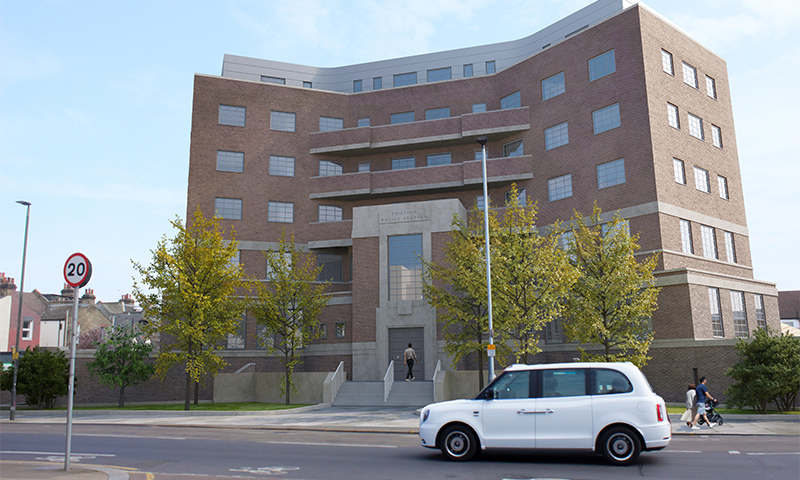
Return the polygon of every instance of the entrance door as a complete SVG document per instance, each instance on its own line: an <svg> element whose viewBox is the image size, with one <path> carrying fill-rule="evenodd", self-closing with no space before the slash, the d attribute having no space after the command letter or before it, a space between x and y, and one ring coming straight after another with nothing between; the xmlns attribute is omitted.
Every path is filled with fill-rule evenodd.
<svg viewBox="0 0 800 480"><path fill-rule="evenodd" d="M409 343L412 343L417 359L413 367L413 371L414 377L418 380L424 380L424 328L419 327L415 328L390 328L388 333L389 343L389 359L394 361L394 381L403 381L406 377L407 369L404 363L403 354Z"/></svg>

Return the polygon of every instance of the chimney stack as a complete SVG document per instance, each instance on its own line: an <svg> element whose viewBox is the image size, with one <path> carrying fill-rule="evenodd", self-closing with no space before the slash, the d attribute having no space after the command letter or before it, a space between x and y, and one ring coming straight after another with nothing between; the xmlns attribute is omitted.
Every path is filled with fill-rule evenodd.
<svg viewBox="0 0 800 480"><path fill-rule="evenodd" d="M96 304L95 303L96 297L95 297L93 289L86 289L84 294L80 299L82 303L86 303L92 305Z"/></svg>
<svg viewBox="0 0 800 480"><path fill-rule="evenodd" d="M17 287L14 282L15 279L6 277L4 272L0 272L0 297L8 295L15 291Z"/></svg>

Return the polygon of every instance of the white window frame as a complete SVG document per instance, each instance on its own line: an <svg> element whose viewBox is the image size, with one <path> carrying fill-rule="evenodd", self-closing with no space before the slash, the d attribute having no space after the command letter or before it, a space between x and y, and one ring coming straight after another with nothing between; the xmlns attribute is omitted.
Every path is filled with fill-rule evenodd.
<svg viewBox="0 0 800 480"><path fill-rule="evenodd" d="M343 221L343 209L341 206L325 205L318 205L318 222L322 223L339 221Z"/></svg>
<svg viewBox="0 0 800 480"><path fill-rule="evenodd" d="M246 123L246 107L242 107L220 104L219 107L218 123L221 125L236 126L245 127Z"/></svg>
<svg viewBox="0 0 800 480"><path fill-rule="evenodd" d="M675 182L682 185L686 185L687 183L685 169L685 165L683 161L677 158L673 158L673 165Z"/></svg>
<svg viewBox="0 0 800 480"><path fill-rule="evenodd" d="M565 145L569 144L568 122L564 122L548 128L544 129L545 143L545 150L550 150Z"/></svg>
<svg viewBox="0 0 800 480"><path fill-rule="evenodd" d="M270 112L270 129L275 131L296 132L296 113L291 112L273 111Z"/></svg>
<svg viewBox="0 0 800 480"><path fill-rule="evenodd" d="M572 197L573 194L572 189L572 174L567 174L548 179L548 193L549 201L551 202L566 198Z"/></svg>
<svg viewBox="0 0 800 480"><path fill-rule="evenodd" d="M615 55L615 50L612 49L588 60L589 76L589 82L593 81L616 72Z"/></svg>
<svg viewBox="0 0 800 480"><path fill-rule="evenodd" d="M668 125L676 129L680 129L680 125L679 110L677 106L673 104L668 102L667 104L668 118Z"/></svg>
<svg viewBox="0 0 800 480"><path fill-rule="evenodd" d="M242 220L243 200L238 198L216 197L215 200L215 214L220 217L227 220Z"/></svg>
<svg viewBox="0 0 800 480"><path fill-rule="evenodd" d="M343 174L343 162L327 160L319 160L319 170L318 172L319 176L335 176Z"/></svg>
<svg viewBox="0 0 800 480"><path fill-rule="evenodd" d="M666 73L670 75L674 76L674 66L672 54L662 49L661 51L662 57L662 70Z"/></svg>
<svg viewBox="0 0 800 480"><path fill-rule="evenodd" d="M683 79L684 83L698 90L698 78L696 68L686 62L682 62L683 68Z"/></svg>
<svg viewBox="0 0 800 480"><path fill-rule="evenodd" d="M545 101L565 93L565 76L563 71L559 73L544 79L541 81L542 93L542 101Z"/></svg>
<svg viewBox="0 0 800 480"><path fill-rule="evenodd" d="M598 189L602 189L626 183L625 166L624 159L620 158L612 161L597 165L596 170L597 175Z"/></svg>
<svg viewBox="0 0 800 480"><path fill-rule="evenodd" d="M505 158L519 156L524 156L524 146L523 139L518 139L511 142L507 143L503 145L503 157Z"/></svg>
<svg viewBox="0 0 800 480"><path fill-rule="evenodd" d="M703 255L705 258L718 259L718 254L715 231L714 227L701 224L701 235L703 246Z"/></svg>
<svg viewBox="0 0 800 480"><path fill-rule="evenodd" d="M218 150L217 152L216 171L226 172L243 173L244 163L244 152L240 152L223 150Z"/></svg>
<svg viewBox="0 0 800 480"><path fill-rule="evenodd" d="M737 263L737 259L734 234L731 232L723 231L725 244L727 261L730 263Z"/></svg>
<svg viewBox="0 0 800 480"><path fill-rule="evenodd" d="M592 112L593 127L595 135L621 126L619 103L616 103Z"/></svg>
<svg viewBox="0 0 800 480"><path fill-rule="evenodd" d="M274 155L270 155L269 160L269 175L275 176L295 177L295 158L291 157Z"/></svg>
<svg viewBox="0 0 800 480"><path fill-rule="evenodd" d="M680 226L681 238L682 252L688 254L694 254L692 235L691 226L691 222L684 219L680 219Z"/></svg>
<svg viewBox="0 0 800 480"><path fill-rule="evenodd" d="M714 99L717 99L717 94L715 82L714 78L711 77L707 75L705 77L706 81L706 85L707 95L708 96Z"/></svg>
<svg viewBox="0 0 800 480"><path fill-rule="evenodd" d="M723 147L721 131L720 127L713 124L711 125L712 137L712 142L713 146L722 149Z"/></svg>
<svg viewBox="0 0 800 480"><path fill-rule="evenodd" d="M343 118L320 116L319 119L319 132L335 131L344 129L344 123Z"/></svg>
<svg viewBox="0 0 800 480"><path fill-rule="evenodd" d="M702 118L692 114L688 112L689 131L690 135L698 139L704 140L703 122Z"/></svg>
<svg viewBox="0 0 800 480"><path fill-rule="evenodd" d="M294 223L294 203L288 202L269 201L268 203L267 222L286 223Z"/></svg>
<svg viewBox="0 0 800 480"><path fill-rule="evenodd" d="M695 165L694 169L695 175L695 185L697 190L706 193L711 193L710 188L710 180L708 171Z"/></svg>
<svg viewBox="0 0 800 480"><path fill-rule="evenodd" d="M500 106L501 110L506 109L521 108L521 94L519 90L515 92L505 96L500 99Z"/></svg>
<svg viewBox="0 0 800 480"><path fill-rule="evenodd" d="M718 175L718 186L720 198L727 200L730 200L729 193L727 179L726 177Z"/></svg>

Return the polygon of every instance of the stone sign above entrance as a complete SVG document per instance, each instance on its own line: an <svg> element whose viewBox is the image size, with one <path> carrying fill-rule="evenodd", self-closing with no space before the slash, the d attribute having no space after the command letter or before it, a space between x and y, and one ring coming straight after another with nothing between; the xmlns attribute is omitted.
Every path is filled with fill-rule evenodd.
<svg viewBox="0 0 800 480"><path fill-rule="evenodd" d="M380 224L391 223L396 223L420 221L426 221L430 220L430 214L426 211L410 208L401 208L403 209L391 210L387 212L382 212L380 216Z"/></svg>

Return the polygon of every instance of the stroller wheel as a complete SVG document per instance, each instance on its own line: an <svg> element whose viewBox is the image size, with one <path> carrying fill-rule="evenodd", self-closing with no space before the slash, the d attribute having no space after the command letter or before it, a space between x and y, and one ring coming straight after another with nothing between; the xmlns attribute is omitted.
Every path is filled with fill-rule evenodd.
<svg viewBox="0 0 800 480"><path fill-rule="evenodd" d="M717 421L717 423L719 426L723 425L724 421L725 420L721 417L719 417Z"/></svg>

